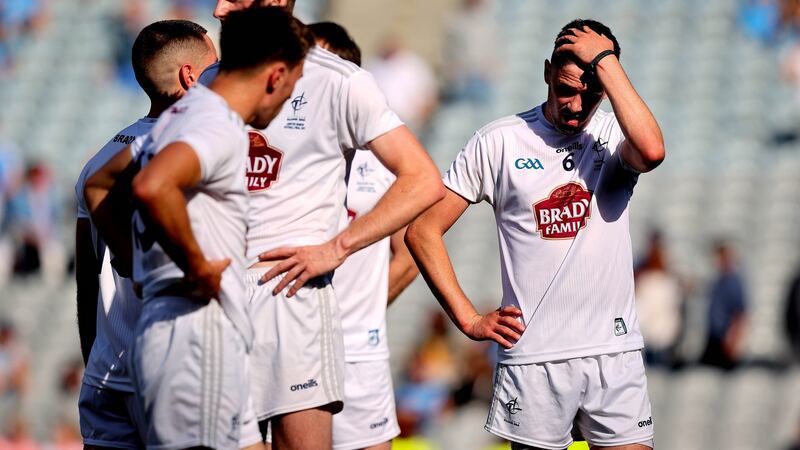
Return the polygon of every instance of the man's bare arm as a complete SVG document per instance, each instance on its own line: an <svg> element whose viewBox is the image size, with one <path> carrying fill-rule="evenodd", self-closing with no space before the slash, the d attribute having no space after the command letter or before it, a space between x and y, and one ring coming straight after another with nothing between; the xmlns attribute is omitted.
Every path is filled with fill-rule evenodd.
<svg viewBox="0 0 800 450"><path fill-rule="evenodd" d="M390 246L392 254L389 265L388 296L388 305L391 305L396 299L418 275L419 271L404 241L404 237L408 227L404 227L393 234L390 239Z"/></svg>
<svg viewBox="0 0 800 450"><path fill-rule="evenodd" d="M201 175L200 161L193 149L187 143L177 142L168 145L154 156L135 177L132 184L133 196L138 205L138 210L148 224L147 232L153 236L173 262L181 269L197 291L196 294L204 298L215 298L219 292L222 273L230 263L229 259L218 261L207 261L193 233L187 209L184 191L194 186L200 181Z"/></svg>
<svg viewBox="0 0 800 450"><path fill-rule="evenodd" d="M96 321L99 287L98 276L100 272L101 265L96 256L91 233L91 222L85 218L78 218L76 224L75 251L75 274L77 286L77 317L82 356L85 365L87 364L90 352L96 337Z"/></svg>
<svg viewBox="0 0 800 450"><path fill-rule="evenodd" d="M443 237L446 232L458 219L469 206L467 201L453 192L448 190L444 198L411 223L404 239L424 278L434 295L450 318L463 333L474 340L492 340L507 348L511 348L524 331L524 327L517 319L523 313L515 307L505 307L484 315L479 314L458 283Z"/></svg>
<svg viewBox="0 0 800 450"><path fill-rule="evenodd" d="M596 67L597 77L610 101L625 138L620 149L620 155L625 162L638 172L645 172L652 170L662 162L665 156L664 140L659 126L655 118L628 78L616 56L612 55L602 58ZM571 51L587 65L603 51L613 49L613 43L606 37L598 34L589 28L584 26L583 30L572 29L575 35L560 35L559 40L565 42L559 47L559 51Z"/></svg>
<svg viewBox="0 0 800 450"><path fill-rule="evenodd" d="M114 267L121 276L129 277L131 272L131 257L132 253L130 228L132 211L130 186L137 169L131 157L130 145L120 151L88 179L84 188L84 197L87 208L92 218L92 222L114 257L113 263Z"/></svg>
<svg viewBox="0 0 800 450"><path fill-rule="evenodd" d="M368 213L358 218L332 240L322 245L290 248L280 248L260 255L260 260L283 260L267 272L262 279L266 281L282 273L287 273L273 291L275 295L294 281L287 295L291 297L310 279L335 269L351 254L395 232L407 224L444 195L444 188L437 169L425 150L408 128L401 126L369 142L369 147L380 161L396 176L396 180L374 208Z"/></svg>

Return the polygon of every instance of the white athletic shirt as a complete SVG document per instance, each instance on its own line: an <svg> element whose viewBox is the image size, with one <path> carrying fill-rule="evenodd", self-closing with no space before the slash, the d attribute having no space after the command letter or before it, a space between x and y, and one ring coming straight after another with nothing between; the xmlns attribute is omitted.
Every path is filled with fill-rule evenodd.
<svg viewBox="0 0 800 450"><path fill-rule="evenodd" d="M220 302L226 314L242 335L249 347L254 333L246 310L244 285L246 220L248 197L242 175L245 167L248 144L245 125L240 116L230 109L222 97L201 84L189 90L184 97L163 113L142 145L137 161L143 167L160 151L171 143L180 142L188 144L195 152L200 162L201 178L198 184L186 193L186 207L194 235L205 257L210 260L230 258L232 262L222 275ZM145 304L162 289L183 279L185 274L169 257L147 229L146 223L138 212L133 213L133 279L142 285Z"/></svg>
<svg viewBox="0 0 800 450"><path fill-rule="evenodd" d="M386 312L388 297L388 283L390 252L390 238L387 237L349 256L335 272L333 282L341 314L345 348L345 361L350 362L384 360L389 358L389 350L386 335ZM394 181L396 177L369 151L356 151L349 168L346 203L348 220L352 221L372 210Z"/></svg>
<svg viewBox="0 0 800 450"><path fill-rule="evenodd" d="M513 349L499 349L499 361L509 364L525 364L642 349L643 343L635 311L628 204L639 175L626 167L617 150L624 137L614 114L598 111L580 134L570 136L559 133L545 118L541 106L526 112L494 121L478 131L459 154L444 177L446 187L473 203L486 201L493 206L498 230L503 288L502 306L514 305L522 310L526 330Z"/></svg>
<svg viewBox="0 0 800 450"><path fill-rule="evenodd" d="M102 262L99 278L99 286L96 325L96 337L92 347L84 374L84 381L89 385L100 388L108 388L125 392L133 392L133 387L127 371L126 356L127 349L134 338L134 330L141 311L141 300L136 297L130 280L119 276L110 264L110 256L103 241L98 235L96 228L92 224L91 233L97 259ZM84 197L84 188L87 180L117 154L128 145L140 142L155 123L156 119L145 117L130 125L118 133L90 159L82 169L75 186L75 192L77 204L77 218L91 220Z"/></svg>
<svg viewBox="0 0 800 450"><path fill-rule="evenodd" d="M365 147L372 140L402 125L401 121L388 106L372 75L355 65L319 47L313 47L306 56L303 75L296 84L292 96L266 130L250 130L250 154L247 171L248 189L251 193L247 239L249 263L255 263L260 253L280 247L323 244L335 236L340 229L346 192L345 179L345 154ZM201 77L201 83L208 83L216 75L217 65L212 65Z"/></svg>

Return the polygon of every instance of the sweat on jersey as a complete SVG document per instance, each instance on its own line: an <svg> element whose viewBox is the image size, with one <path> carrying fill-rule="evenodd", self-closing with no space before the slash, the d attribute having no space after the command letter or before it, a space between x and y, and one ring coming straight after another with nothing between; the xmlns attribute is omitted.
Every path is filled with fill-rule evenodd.
<svg viewBox="0 0 800 450"><path fill-rule="evenodd" d="M457 157L444 177L444 185L471 203L486 201L493 207L498 228L503 290L502 305L521 308L526 329L521 338L511 349L499 349L499 361L508 364L526 364L642 349L643 343L635 311L633 273L628 206L638 175L621 160L618 150L624 137L613 113L598 111L583 131L575 135L561 134L547 121L540 106L529 111L494 121L477 131Z"/></svg>
<svg viewBox="0 0 800 450"><path fill-rule="evenodd" d="M388 283L390 255L390 237L387 237L349 256L335 272L333 282L341 313L346 362L357 362L389 359L389 351L386 335L386 311L388 300ZM370 151L356 151L349 165L346 202L348 222L366 214L373 209L395 180L395 176Z"/></svg>
<svg viewBox="0 0 800 450"><path fill-rule="evenodd" d="M222 97L201 84L189 90L187 94L161 115L135 159L142 168L159 152L171 143L184 142L192 148L200 162L201 178L197 185L186 192L186 207L194 235L206 259L210 260L231 259L231 264L223 273L219 300L226 314L240 333L249 347L252 341L253 329L246 311L244 281L245 259L248 197L242 175L245 167L248 144L246 128L242 118L230 108ZM132 225L133 239L133 279L142 285L145 305L161 290L183 279L185 274L169 257L147 228L147 224L139 212L134 212Z"/></svg>
<svg viewBox="0 0 800 450"><path fill-rule="evenodd" d="M133 386L127 370L126 353L134 338L135 327L141 312L141 301L136 297L131 280L119 276L110 264L110 254L93 224L91 234L97 260L102 261L99 281L98 304L96 322L96 337L92 347L84 374L84 382L96 388L108 388L125 392L133 392ZM111 159L128 145L139 144L155 123L156 119L145 117L130 125L118 133L90 159L82 169L75 186L75 192L77 204L77 218L91 220L84 196L84 190L87 180Z"/></svg>

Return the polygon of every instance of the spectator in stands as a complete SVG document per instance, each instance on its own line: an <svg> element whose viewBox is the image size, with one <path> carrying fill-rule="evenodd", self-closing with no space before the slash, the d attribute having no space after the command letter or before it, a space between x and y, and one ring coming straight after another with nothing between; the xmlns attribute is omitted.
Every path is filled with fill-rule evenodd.
<svg viewBox="0 0 800 450"><path fill-rule="evenodd" d="M84 448L79 429L72 419L62 418L58 420L53 428L51 450L80 450Z"/></svg>
<svg viewBox="0 0 800 450"><path fill-rule="evenodd" d="M27 390L29 381L29 353L26 347L18 339L14 326L9 322L5 320L0 320L0 394L6 399L10 399L13 404L18 406Z"/></svg>
<svg viewBox="0 0 800 450"><path fill-rule="evenodd" d="M0 141L0 286L4 285L13 272L14 252L15 252L13 239L10 235L7 217L10 199L14 196L22 181L22 167L17 147L12 142Z"/></svg>
<svg viewBox="0 0 800 450"><path fill-rule="evenodd" d="M25 179L21 187L11 199L9 210L9 226L18 243L14 269L15 273L25 275L42 272L46 277L53 278L64 272L65 264L59 233L61 203L49 169L44 163L39 162L31 165L26 172Z"/></svg>
<svg viewBox="0 0 800 450"><path fill-rule="evenodd" d="M449 406L450 394L458 379L458 367L449 340L447 324L443 314L437 311L431 317L428 335L410 358L404 380L396 394L398 420L401 428L401 436L403 436L403 428L425 431Z"/></svg>
<svg viewBox="0 0 800 450"><path fill-rule="evenodd" d="M453 13L448 22L444 56L445 75L447 82L447 96L454 101L464 100L477 104L486 104L491 96L492 75L498 71L497 66L502 58L496 57L498 50L503 47L497 45L497 32L491 9L491 2L484 0L462 0L460 8Z"/></svg>
<svg viewBox="0 0 800 450"><path fill-rule="evenodd" d="M13 69L16 55L24 41L34 33L41 29L46 22L47 10L45 0L5 0L0 3L0 76Z"/></svg>
<svg viewBox="0 0 800 450"><path fill-rule="evenodd" d="M363 67L373 74L378 86L386 96L389 105L406 124L415 132L419 134L438 104L438 87L437 82L430 67L426 61L416 54L405 48L401 41L395 38L387 38L382 43L378 58L366 62Z"/></svg>
<svg viewBox="0 0 800 450"><path fill-rule="evenodd" d="M635 294L637 311L645 344L645 362L650 365L672 366L676 362L675 353L683 325L683 291L680 280L668 269L666 251L660 231L653 231L650 236L649 246L644 260L635 272Z"/></svg>
<svg viewBox="0 0 800 450"><path fill-rule="evenodd" d="M712 282L709 294L710 301L707 319L708 324L706 348L701 358L701 363L727 370L734 369L740 361L742 355L748 310L745 283L739 271L734 251L729 243L721 241L715 245L714 251L718 273L716 279Z"/></svg>
<svg viewBox="0 0 800 450"><path fill-rule="evenodd" d="M739 22L744 32L753 38L768 44L773 43L777 39L780 26L780 6L777 0L748 0L743 3L739 13Z"/></svg>
<svg viewBox="0 0 800 450"><path fill-rule="evenodd" d="M0 449L19 450L39 450L42 448L30 434L28 424L17 411L8 425L7 425L4 433L0 434Z"/></svg>
<svg viewBox="0 0 800 450"><path fill-rule="evenodd" d="M786 312L784 318L785 330L788 340L790 349L792 353L792 359L796 362L800 363L800 271L799 269L790 284L786 302Z"/></svg>
<svg viewBox="0 0 800 450"><path fill-rule="evenodd" d="M130 63L131 59L131 50L134 41L140 32L148 23L147 6L143 0L128 0L122 3L122 13L111 18L108 28L113 45L113 62L116 78L120 85L138 93L140 88Z"/></svg>

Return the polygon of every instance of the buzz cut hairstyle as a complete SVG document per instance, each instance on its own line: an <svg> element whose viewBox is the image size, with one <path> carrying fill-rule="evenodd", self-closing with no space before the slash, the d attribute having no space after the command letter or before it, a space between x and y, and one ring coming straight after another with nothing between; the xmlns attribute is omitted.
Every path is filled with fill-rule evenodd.
<svg viewBox="0 0 800 450"><path fill-rule="evenodd" d="M205 37L208 31L203 27L191 21L185 20L163 20L152 23L141 30L134 42L132 49L132 65L136 80L150 98L170 98L178 93L170 91L174 88L174 78L171 73L164 69L165 59L172 57L183 57L188 52L195 52L197 56L204 54L209 50Z"/></svg>
<svg viewBox="0 0 800 450"><path fill-rule="evenodd" d="M273 62L284 62L290 67L294 67L304 59L309 49L315 45L313 35L309 29L284 8L274 7L257 7L233 12L222 23L220 42L221 53L220 72L253 70Z"/></svg>
<svg viewBox="0 0 800 450"><path fill-rule="evenodd" d="M309 25L309 27L317 39L324 41L327 45L328 50L342 58L355 64L361 67L361 51L359 47L348 33L345 28L338 24L333 22L320 22Z"/></svg>
<svg viewBox="0 0 800 450"><path fill-rule="evenodd" d="M572 52L556 52L562 43L561 37L568 35L575 36L571 29L580 29L585 26L597 33L608 38L613 44L613 51L615 56L619 59L621 54L621 50L620 45L608 26L598 21L590 19L575 19L564 26L560 31L556 40L551 58L551 63L556 67L561 67L569 63L574 63L580 66L584 65L580 63Z"/></svg>

